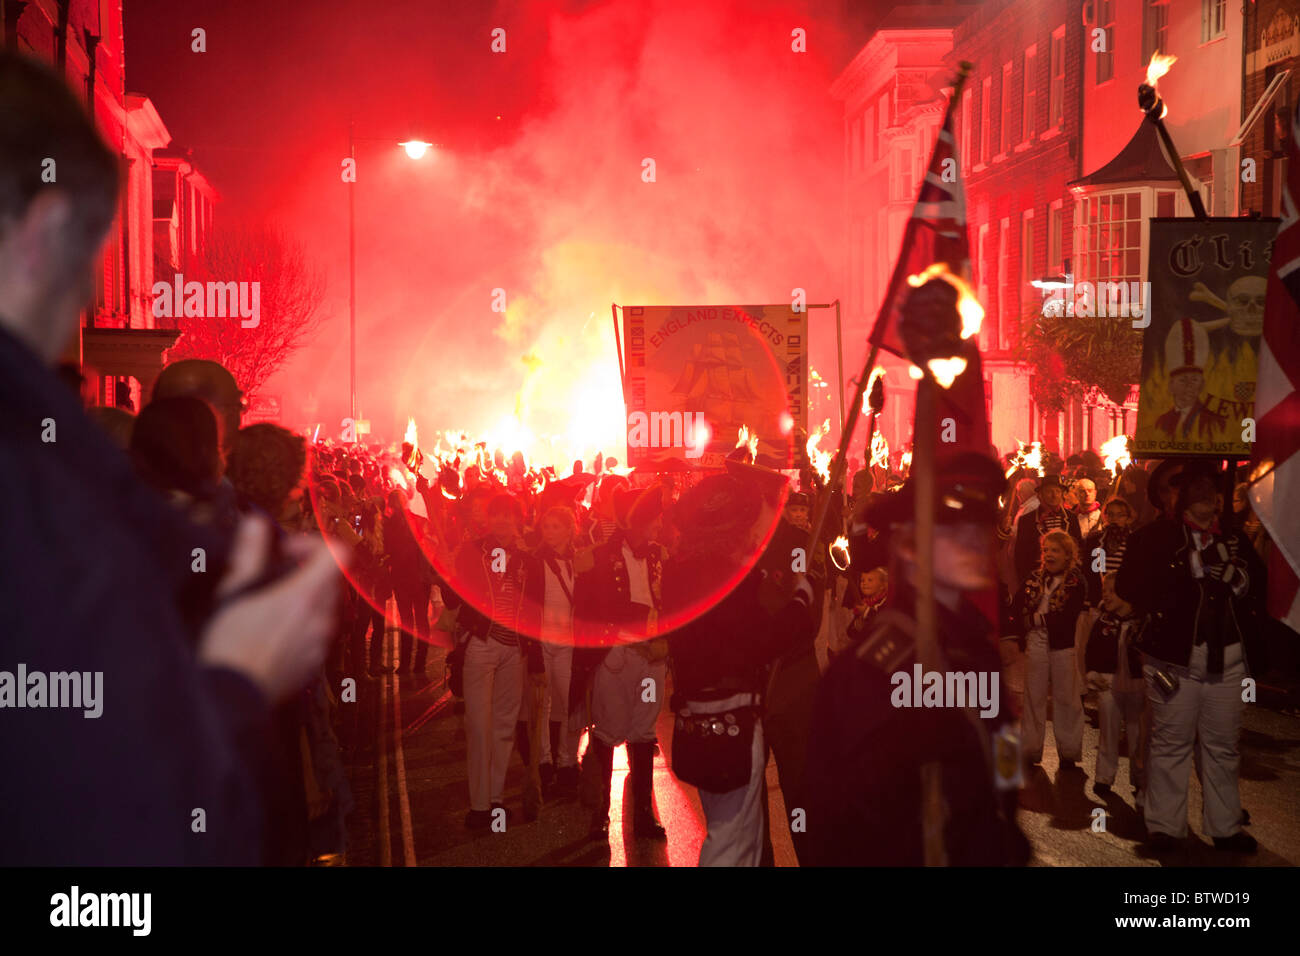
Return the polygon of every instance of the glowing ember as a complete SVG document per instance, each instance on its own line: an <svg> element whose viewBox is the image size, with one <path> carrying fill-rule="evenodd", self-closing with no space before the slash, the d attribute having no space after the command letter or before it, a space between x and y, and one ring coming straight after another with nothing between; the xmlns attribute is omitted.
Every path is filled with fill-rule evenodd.
<svg viewBox="0 0 1300 956"><path fill-rule="evenodd" d="M403 441L410 444L414 447L418 445L418 431L413 417L408 417L408 422Z"/></svg>
<svg viewBox="0 0 1300 956"><path fill-rule="evenodd" d="M822 425L811 433L806 443L805 448L810 465L812 469L824 483L829 483L830 477L830 466L832 455L830 451L818 451L818 445L821 439L829 433L830 425L828 417Z"/></svg>
<svg viewBox="0 0 1300 956"><path fill-rule="evenodd" d="M890 451L888 443L883 434L877 431L872 437L870 465L888 468L890 459Z"/></svg>
<svg viewBox="0 0 1300 956"><path fill-rule="evenodd" d="M829 555L833 564L841 571L847 571L851 564L848 539L843 535L839 535L829 547Z"/></svg>
<svg viewBox="0 0 1300 956"><path fill-rule="evenodd" d="M1113 437L1101 445L1100 450L1103 456L1105 466L1108 471L1114 472L1117 465L1122 469L1127 468L1131 462L1128 446L1129 438L1125 435L1121 434Z"/></svg>
<svg viewBox="0 0 1300 956"><path fill-rule="evenodd" d="M1155 87L1159 79L1165 75L1173 64L1177 61L1177 57L1172 55L1163 55L1155 50L1149 62L1146 73L1146 84Z"/></svg>
<svg viewBox="0 0 1300 956"><path fill-rule="evenodd" d="M912 461L912 451L908 450L902 454L900 462L900 468L905 472L909 472Z"/></svg>
<svg viewBox="0 0 1300 956"><path fill-rule="evenodd" d="M1026 450L1026 446L1023 442L1017 441L1018 447L1017 453L1012 457L1010 466L1006 473L1007 478L1019 468L1033 469L1041 478L1044 474L1042 462L1042 447L1041 442L1035 441Z"/></svg>
<svg viewBox="0 0 1300 956"><path fill-rule="evenodd" d="M870 394L878 378L883 378L887 371L881 366L875 366L872 371L869 378L866 393Z"/></svg>
<svg viewBox="0 0 1300 956"><path fill-rule="evenodd" d="M738 433L738 439L735 448L747 447L749 454L749 462L752 464L756 462L758 445L759 440L756 433L751 433L747 425L742 425Z"/></svg>

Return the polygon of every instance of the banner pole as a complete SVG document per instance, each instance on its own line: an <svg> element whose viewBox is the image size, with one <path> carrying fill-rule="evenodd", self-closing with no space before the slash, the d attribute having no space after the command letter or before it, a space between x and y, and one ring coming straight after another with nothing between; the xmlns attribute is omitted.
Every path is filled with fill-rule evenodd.
<svg viewBox="0 0 1300 956"><path fill-rule="evenodd" d="M844 426L844 394L843 361L841 310L840 300L836 299L834 303L836 316L837 348L838 384L839 429L842 433Z"/></svg>
<svg viewBox="0 0 1300 956"><path fill-rule="evenodd" d="M620 375L620 383L625 405L626 407L626 390L624 358L622 353L620 333L618 318L618 305L615 303L611 303L611 312L615 337L615 343Z"/></svg>

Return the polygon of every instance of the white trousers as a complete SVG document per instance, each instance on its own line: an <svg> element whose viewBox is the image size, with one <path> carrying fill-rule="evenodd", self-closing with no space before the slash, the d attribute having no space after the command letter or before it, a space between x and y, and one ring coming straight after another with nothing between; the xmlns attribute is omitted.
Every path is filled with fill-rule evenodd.
<svg viewBox="0 0 1300 956"><path fill-rule="evenodd" d="M647 743L656 741L656 723L662 706L667 670L666 660L651 664L640 653L621 646L611 649L595 672L592 692L593 734L605 744L615 748L623 743Z"/></svg>
<svg viewBox="0 0 1300 956"><path fill-rule="evenodd" d="M1180 838L1187 836L1187 800L1194 746L1199 759L1203 801L1202 823L1205 835L1211 838L1231 837L1241 829L1241 806L1238 782L1239 756L1238 745L1243 713L1241 682L1246 673L1239 643L1225 647L1223 679L1211 681L1205 671L1207 646L1195 647L1188 668L1148 659L1143 671L1148 674L1157 667L1178 677L1180 686L1168 703L1153 685L1147 689L1152 712L1144 819L1148 830Z"/></svg>
<svg viewBox="0 0 1300 956"><path fill-rule="evenodd" d="M1118 690L1115 675L1088 672L1088 683L1098 691L1098 700L1100 731L1095 778L1096 782L1113 786L1118 766L1118 754L1121 729L1126 733L1128 741L1130 780L1135 787L1142 788L1143 753L1142 716L1146 698L1142 691Z"/></svg>
<svg viewBox="0 0 1300 956"><path fill-rule="evenodd" d="M764 816L762 802L762 787L766 765L765 743L761 721L755 723L750 780L745 786L720 794L699 790L699 796L706 819L707 834L701 847L698 865L702 867L756 867L760 865L764 831ZM720 713L753 700L753 695L745 694L727 700L707 703L688 702L687 709L692 713Z"/></svg>
<svg viewBox="0 0 1300 956"><path fill-rule="evenodd" d="M572 668L573 646L543 643L543 658L547 678L546 693L542 709L543 725L541 729L542 751L542 764L550 763L562 768L576 766L578 738L569 731L568 708ZM548 722L559 722L559 754L552 754Z"/></svg>
<svg viewBox="0 0 1300 956"><path fill-rule="evenodd" d="M520 649L494 640L475 637L470 639L466 652L464 670L465 722L467 744L468 779L471 810L485 811L502 802L506 772L514 744L515 726L520 710L522 695L523 661Z"/></svg>
<svg viewBox="0 0 1300 956"><path fill-rule="evenodd" d="M1042 756L1045 737L1047 705L1049 690L1053 705L1053 720L1057 750L1060 759L1077 761L1081 759L1084 721L1074 647L1056 651L1049 650L1047 633L1036 629L1028 634L1026 646L1025 699L1022 715L1022 749L1027 761L1038 762Z"/></svg>

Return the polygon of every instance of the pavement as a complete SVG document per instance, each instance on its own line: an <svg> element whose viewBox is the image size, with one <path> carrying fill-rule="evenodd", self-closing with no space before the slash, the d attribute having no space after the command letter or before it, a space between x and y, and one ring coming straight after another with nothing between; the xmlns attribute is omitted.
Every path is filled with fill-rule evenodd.
<svg viewBox="0 0 1300 956"><path fill-rule="evenodd" d="M668 833L668 842L633 839L630 808L624 819L628 770L625 748L616 750L609 842L589 836L591 813L573 796L551 797L533 823L522 821L523 764L513 755L506 783L506 802L513 816L502 832L467 830L463 824L468 802L463 721L443 677L445 650L432 647L426 676L385 675L381 681L359 682L355 711L344 716L343 740L356 806L350 819L348 866L695 866L705 833L704 817L695 789L676 780L669 770L671 753L656 755L654 778L657 812ZM1241 776L1242 803L1252 816L1249 831L1261 844L1254 856L1217 852L1200 829L1201 791L1194 778L1189 791L1190 836L1179 851L1155 860L1139 853L1144 830L1128 777L1128 760L1122 756L1112 794L1104 800L1092 792L1098 734L1093 718L1085 728L1085 759L1078 770L1060 773L1050 725L1042 765L1027 777L1020 796L1019 823L1033 845L1035 866L1290 866L1300 862L1300 719L1250 704L1244 718ZM788 831L779 824L772 829L776 866L797 866ZM769 761L767 776L771 820L787 819L774 763ZM670 748L672 715L665 706L659 722L661 749ZM1005 677L1018 689L1024 666L1012 655ZM388 632L384 660L394 665L396 631Z"/></svg>

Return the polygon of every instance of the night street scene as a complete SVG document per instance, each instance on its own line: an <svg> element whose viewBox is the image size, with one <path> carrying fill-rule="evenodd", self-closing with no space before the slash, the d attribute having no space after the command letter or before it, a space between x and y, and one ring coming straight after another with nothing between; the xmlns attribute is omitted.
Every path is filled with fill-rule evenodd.
<svg viewBox="0 0 1300 956"><path fill-rule="evenodd" d="M1247 890L1281 884L1300 852L1300 0L803 0L425 0L0 0L0 622L0 864L25 897L0 895L5 926L157 937L198 926L223 893L301 894L328 941L332 912L432 900L467 924L487 894L520 891L520 917L611 894L587 870L642 867L854 868L880 910L924 920L957 888L972 911L1071 908L1073 929L1262 927L1288 904ZM378 867L496 874L465 902L438 877L383 878ZM761 924L750 890L714 881L686 891ZM797 876L811 903L844 880ZM1001 871L948 884L935 867ZM563 868L544 884L507 870Z"/></svg>

